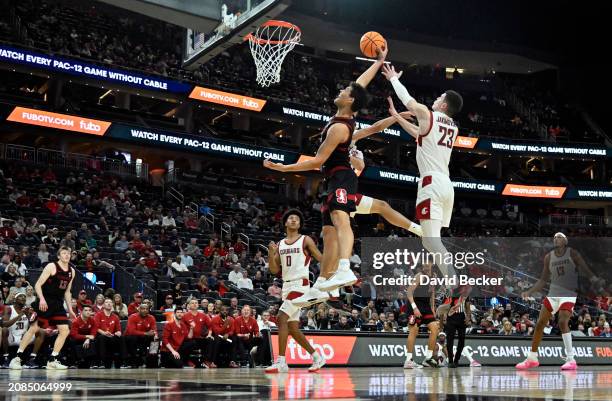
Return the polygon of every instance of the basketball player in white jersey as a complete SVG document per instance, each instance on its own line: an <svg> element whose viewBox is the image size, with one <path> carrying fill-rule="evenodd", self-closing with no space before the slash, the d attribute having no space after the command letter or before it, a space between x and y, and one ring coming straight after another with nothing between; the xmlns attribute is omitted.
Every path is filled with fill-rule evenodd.
<svg viewBox="0 0 612 401"><path fill-rule="evenodd" d="M15 300L13 305L8 305L5 307L2 321L2 343L3 357L8 365L8 348L14 346L18 346L23 336L29 327L29 317L26 305L26 297L25 293L20 293L15 296Z"/></svg>
<svg viewBox="0 0 612 401"><path fill-rule="evenodd" d="M598 280L588 267L579 252L569 247L567 237L559 231L553 238L554 249L547 254L544 259L544 267L540 278L533 287L521 294L522 298L526 300L539 291L550 281L550 286L548 294L543 301L543 307L540 313L533 335L531 350L526 360L516 365L516 369L527 369L539 367L538 354L538 348L543 336L544 329L553 315L558 312L558 321L561 332L566 354L566 362L561 366L561 370L577 370L577 364L574 358L572 344L572 339L569 325L577 295L579 272L591 280Z"/></svg>
<svg viewBox="0 0 612 401"><path fill-rule="evenodd" d="M420 226L413 222L391 207L387 202L358 193L356 196L356 211L350 213L351 218L358 214L380 214L386 221L395 226L409 231L418 236L422 236L422 231ZM378 121L370 127L359 130L354 133L350 151L350 158L351 164L354 170L363 171L365 168L363 153L356 147L356 143L360 140L366 138L383 130L397 121L395 115L382 120ZM400 117L409 118L414 115L410 112L401 112Z"/></svg>
<svg viewBox="0 0 612 401"><path fill-rule="evenodd" d="M272 241L269 245L269 269L272 275L281 273L283 281L282 294L283 302L279 310L277 319L279 352L276 362L271 366L265 369L265 373L279 373L289 371L285 358L286 347L289 333L296 342L312 356L314 364L307 370L315 372L325 365L325 359L313 348L299 328L301 308L295 305L290 301L307 292L310 288L309 275L309 268L311 257L320 262L323 257L310 236L300 234L300 229L305 221L302 214L298 209L290 209L284 215L282 220L286 230L286 237L277 244Z"/></svg>
<svg viewBox="0 0 612 401"><path fill-rule="evenodd" d="M454 143L458 134L458 128L452 118L461 111L463 100L459 93L449 90L438 97L433 104L431 110L426 106L417 102L399 80L403 72L396 72L393 66L384 65L382 74L391 82L396 94L406 108L416 116L418 123L418 133L415 137L417 141L416 160L420 175L416 204L416 216L419 220L423 231L423 245L425 249L440 258L437 264L443 277L455 277L454 267L443 259L447 252L440 238L442 227L449 227L451 218L454 200L454 189L449 177L449 171L448 167ZM403 128L407 121L400 115L395 115L398 122Z"/></svg>

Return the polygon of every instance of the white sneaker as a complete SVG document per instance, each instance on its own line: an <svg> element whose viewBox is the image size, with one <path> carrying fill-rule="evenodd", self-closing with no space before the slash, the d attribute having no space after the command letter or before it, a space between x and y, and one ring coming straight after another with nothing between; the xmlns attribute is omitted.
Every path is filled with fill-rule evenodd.
<svg viewBox="0 0 612 401"><path fill-rule="evenodd" d="M46 367L47 370L65 370L69 368L56 360L52 361L48 361Z"/></svg>
<svg viewBox="0 0 612 401"><path fill-rule="evenodd" d="M12 359L9 364L9 369L14 370L22 370L22 366L20 357L16 357Z"/></svg>
<svg viewBox="0 0 612 401"><path fill-rule="evenodd" d="M474 360L472 360L471 364L470 362L470 367L480 367L482 366L478 361Z"/></svg>
<svg viewBox="0 0 612 401"><path fill-rule="evenodd" d="M329 299L329 295L327 292L323 292L313 286L306 293L299 297L292 300L292 304L300 308L304 307L308 307L312 305L327 301Z"/></svg>
<svg viewBox="0 0 612 401"><path fill-rule="evenodd" d="M422 369L422 366L419 364L410 359L406 359L404 364L403 367L405 369Z"/></svg>
<svg viewBox="0 0 612 401"><path fill-rule="evenodd" d="M315 353L314 355L313 353L313 363L308 369L308 371L312 373L316 372L326 364L326 359L318 354L319 353Z"/></svg>
<svg viewBox="0 0 612 401"><path fill-rule="evenodd" d="M288 372L288 366L285 361L282 363L278 361L272 365L266 368L265 369L265 373L283 373Z"/></svg>
<svg viewBox="0 0 612 401"><path fill-rule="evenodd" d="M315 286L319 291L329 292L341 287L350 286L357 282L357 278L351 269L346 270L339 270L334 273L329 279L319 284L315 282Z"/></svg>

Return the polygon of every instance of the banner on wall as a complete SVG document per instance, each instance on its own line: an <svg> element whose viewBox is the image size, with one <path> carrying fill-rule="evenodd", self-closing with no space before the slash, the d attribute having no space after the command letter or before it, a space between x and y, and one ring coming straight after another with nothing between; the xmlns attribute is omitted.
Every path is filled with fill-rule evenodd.
<svg viewBox="0 0 612 401"><path fill-rule="evenodd" d="M263 147L170 131L147 128L77 116L22 107L13 107L7 118L7 121L50 128L137 143L147 146L236 158L253 161L261 161L266 159L285 164L306 160L312 157L285 150ZM608 188L571 188L563 186L549 186L523 185L493 181L452 178L453 187L458 191L545 199L566 199L612 201L612 190ZM370 166L358 173L363 178L385 183L416 187L419 179L418 175L404 171L374 166ZM244 182L243 185L254 185L249 182Z"/></svg>
<svg viewBox="0 0 612 401"><path fill-rule="evenodd" d="M406 356L406 336L370 333L366 336L353 333L322 334L310 335L306 332L306 339L327 361L331 365L364 366L402 366ZM524 360L530 351L531 337L509 336L467 336L465 350L484 365L513 365ZM573 345L577 363L584 364L612 365L612 339L599 340L591 338L574 338ZM544 365L559 365L563 363L562 358L565 354L563 342L560 338L544 337L539 350L539 362ZM310 365L312 361L311 355L290 337L288 342L285 356L288 364L299 365ZM413 357L418 361L424 358L427 347L427 338L421 335L417 340ZM278 356L278 334L272 333L273 357ZM468 364L467 358L463 355L459 363Z"/></svg>
<svg viewBox="0 0 612 401"><path fill-rule="evenodd" d="M262 110L266 103L266 100L262 99L254 98L242 95L196 86L190 93L189 98L212 103L258 112Z"/></svg>
<svg viewBox="0 0 612 401"><path fill-rule="evenodd" d="M77 76L105 81L144 89L175 93L187 93L192 87L192 85L177 81L166 79L162 77L145 75L126 70L110 68L85 62L72 58L60 57L50 54L45 54L3 45L0 45L0 61L20 64L43 69L48 71L64 73Z"/></svg>

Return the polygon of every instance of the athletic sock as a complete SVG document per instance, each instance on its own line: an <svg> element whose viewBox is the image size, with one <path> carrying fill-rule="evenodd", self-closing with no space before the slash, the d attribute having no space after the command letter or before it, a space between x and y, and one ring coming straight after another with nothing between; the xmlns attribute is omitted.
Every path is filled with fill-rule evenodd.
<svg viewBox="0 0 612 401"><path fill-rule="evenodd" d="M27 361L27 359L24 351L18 351L16 356L20 359L22 363Z"/></svg>
<svg viewBox="0 0 612 401"><path fill-rule="evenodd" d="M349 271L350 269L350 260L348 259L341 259L340 258L339 263L338 271Z"/></svg>
<svg viewBox="0 0 612 401"><path fill-rule="evenodd" d="M406 359L408 360L412 360L412 358L413 354L409 352L407 353L406 354Z"/></svg>
<svg viewBox="0 0 612 401"><path fill-rule="evenodd" d="M572 337L571 332L567 332L569 333L563 333L562 335L563 343L564 343L567 360L568 361L570 361L574 359L572 343Z"/></svg>
<svg viewBox="0 0 612 401"><path fill-rule="evenodd" d="M463 352L462 350L462 355L466 357L471 364L474 360L470 352L469 352L464 348Z"/></svg>
<svg viewBox="0 0 612 401"><path fill-rule="evenodd" d="M285 358L285 356L278 356L277 359L277 363L280 364L284 364L286 363Z"/></svg>
<svg viewBox="0 0 612 401"><path fill-rule="evenodd" d="M538 353L536 352L530 351L528 357L528 359L535 361L538 361Z"/></svg>
<svg viewBox="0 0 612 401"><path fill-rule="evenodd" d="M316 361L320 360L321 358L320 353L319 355L318 351L316 351L311 354L313 358L313 362Z"/></svg>
<svg viewBox="0 0 612 401"><path fill-rule="evenodd" d="M427 359L431 359L433 354L433 350L427 349L425 353L425 358Z"/></svg>

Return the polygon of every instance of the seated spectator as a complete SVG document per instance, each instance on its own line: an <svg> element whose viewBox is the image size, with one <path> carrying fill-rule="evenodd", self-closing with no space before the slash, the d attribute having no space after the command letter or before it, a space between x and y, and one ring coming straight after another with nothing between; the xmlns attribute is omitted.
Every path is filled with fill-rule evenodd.
<svg viewBox="0 0 612 401"><path fill-rule="evenodd" d="M225 364L220 362L220 356L224 353L229 360L229 367L233 368L237 368L240 366L233 360L235 355L233 343L230 339L234 333L234 322L232 317L228 316L228 307L224 305L220 309L220 313L211 319L211 323L214 339L212 355L213 361L217 366L222 366Z"/></svg>
<svg viewBox="0 0 612 401"><path fill-rule="evenodd" d="M239 280L237 284L238 288L253 291L253 284L251 280L248 276L248 275L247 271L243 271L242 274L243 277Z"/></svg>
<svg viewBox="0 0 612 401"><path fill-rule="evenodd" d="M105 298L103 294L97 294L96 297L95 301L92 306L92 310L94 314L95 314L103 309Z"/></svg>
<svg viewBox="0 0 612 401"><path fill-rule="evenodd" d="M138 292L133 295L133 302L128 305L128 315L131 315L137 312L138 312L140 306L143 300L143 294L140 292Z"/></svg>
<svg viewBox="0 0 612 401"><path fill-rule="evenodd" d="M228 276L228 281L229 281L235 285L238 285L239 281L243 278L243 275L241 271L241 266L237 263L232 266L232 272L231 270Z"/></svg>
<svg viewBox="0 0 612 401"><path fill-rule="evenodd" d="M47 247L44 243L41 243L38 248L38 251L37 256L40 261L41 265L45 266L49 261L49 257L50 253L48 252Z"/></svg>
<svg viewBox="0 0 612 401"><path fill-rule="evenodd" d="M105 298L103 304L102 309L94 315L94 321L97 333L96 344L98 352L98 356L104 368L108 369L112 367L113 360L115 360L115 366L121 367L121 353L119 352L121 348L121 326L118 315L113 312L117 305L110 298ZM115 296L119 295L119 300L121 300L120 295L116 293ZM125 313L127 317L127 306Z"/></svg>
<svg viewBox="0 0 612 401"><path fill-rule="evenodd" d="M217 291L219 288L218 273L216 270L212 270L207 280L208 280L208 284L209 290L213 291Z"/></svg>
<svg viewBox="0 0 612 401"><path fill-rule="evenodd" d="M87 293L85 290L81 290L76 301L76 306L75 313L80 314L84 307L86 306L90 306L92 305L92 301L88 298Z"/></svg>
<svg viewBox="0 0 612 401"><path fill-rule="evenodd" d="M200 249L197 244L197 239L195 238L191 238L189 243L185 249L185 254L191 256L192 258L195 257L202 255L202 253Z"/></svg>
<svg viewBox="0 0 612 401"><path fill-rule="evenodd" d="M176 223L174 218L169 214L165 214L162 219L162 223L161 223L163 228L176 228Z"/></svg>
<svg viewBox="0 0 612 401"><path fill-rule="evenodd" d="M212 361L212 345L214 341L211 329L211 318L205 313L198 310L198 303L197 299L191 299L188 303L188 308L183 318L184 322L193 327L193 331L194 349L200 349L201 359L197 365L215 369L216 365ZM205 307L203 304L203 308L207 308L207 303Z"/></svg>
<svg viewBox="0 0 612 401"><path fill-rule="evenodd" d="M175 260L171 265L174 274L179 273L188 272L189 270L186 265L182 263L182 258L178 255Z"/></svg>
<svg viewBox="0 0 612 401"><path fill-rule="evenodd" d="M190 356L191 352L195 345L193 338L193 334L195 323L188 324L182 319L186 311L181 307L177 307L174 311L174 319L171 319L165 326L163 330L161 350L161 363L163 367L170 368L183 368L187 363Z"/></svg>
<svg viewBox="0 0 612 401"><path fill-rule="evenodd" d="M506 320L503 324L501 330L500 328L499 334L504 335L514 335L515 333L515 329L512 325L512 323L508 320Z"/></svg>
<svg viewBox="0 0 612 401"><path fill-rule="evenodd" d="M26 288L26 306L30 307L33 302L37 300L37 297L35 293L34 288L30 285L29 284Z"/></svg>
<svg viewBox="0 0 612 401"><path fill-rule="evenodd" d="M124 356L124 362L133 368L138 368L142 366L150 344L154 340L158 340L155 318L149 314L149 306L145 304L141 304L138 308L138 312L130 315L128 319L127 326L125 330L123 338Z"/></svg>
<svg viewBox="0 0 612 401"><path fill-rule="evenodd" d="M216 244L214 240L212 238L209 242L209 245L204 248L203 252L203 256L208 259L212 259L214 252L216 248Z"/></svg>
<svg viewBox="0 0 612 401"><path fill-rule="evenodd" d="M128 306L122 302L122 298L121 294L117 293L113 295L113 303L112 307L113 311L119 318L120 319L124 319L128 317L129 315ZM140 294L140 300L142 300L142 294ZM136 304L133 308L137 308Z"/></svg>
<svg viewBox="0 0 612 401"><path fill-rule="evenodd" d="M196 286L200 293L204 294L205 293L209 291L208 285L208 281L206 276L205 275L201 275Z"/></svg>
<svg viewBox="0 0 612 401"><path fill-rule="evenodd" d="M341 316L339 319L338 323L334 324L333 326L333 330L351 330L352 328L346 316Z"/></svg>
<svg viewBox="0 0 612 401"><path fill-rule="evenodd" d="M275 297L275 298L280 299L281 297L282 290L278 281L278 280L275 279L272 284L268 289L268 295Z"/></svg>
<svg viewBox="0 0 612 401"><path fill-rule="evenodd" d="M194 264L193 258L190 255L186 254L184 250L181 250L181 251L179 255L181 259L181 261L187 268L187 269L191 268Z"/></svg>
<svg viewBox="0 0 612 401"><path fill-rule="evenodd" d="M76 319L71 322L69 341L69 346L74 355L71 359L72 363L80 368L89 368L96 356L95 339L97 331L95 327L95 323L92 317L93 311L91 305L84 305L79 315Z"/></svg>
<svg viewBox="0 0 612 401"><path fill-rule="evenodd" d="M163 312L167 312L176 310L176 306L174 303L174 298L172 295L168 294L165 298L165 304L161 306L159 310Z"/></svg>
<svg viewBox="0 0 612 401"><path fill-rule="evenodd" d="M127 236L123 235L122 235L119 240L115 242L114 249L119 252L124 252L128 249L130 244L127 240Z"/></svg>
<svg viewBox="0 0 612 401"><path fill-rule="evenodd" d="M251 352L252 348L260 344L261 339L258 325L256 320L251 315L251 309L249 305L244 305L239 316L234 319L234 336L236 345L235 352L238 357L238 364L245 366L254 367L254 362L251 358Z"/></svg>

